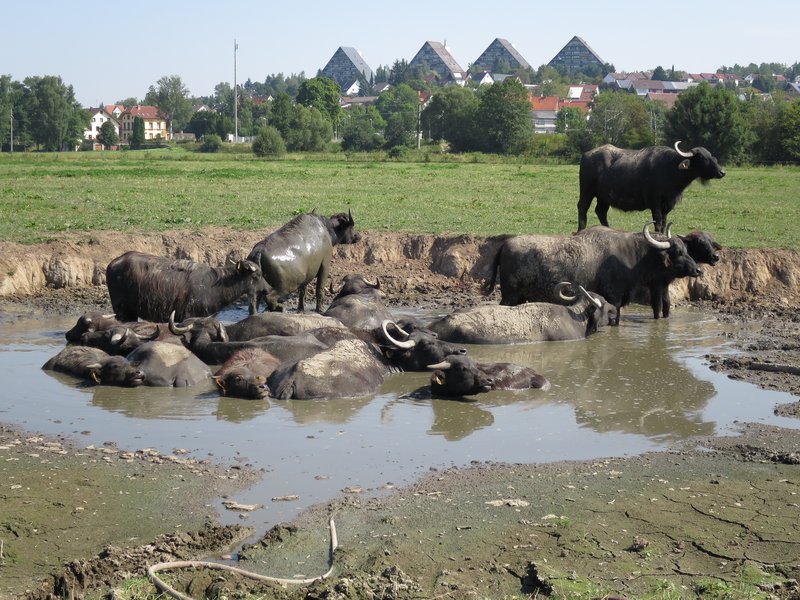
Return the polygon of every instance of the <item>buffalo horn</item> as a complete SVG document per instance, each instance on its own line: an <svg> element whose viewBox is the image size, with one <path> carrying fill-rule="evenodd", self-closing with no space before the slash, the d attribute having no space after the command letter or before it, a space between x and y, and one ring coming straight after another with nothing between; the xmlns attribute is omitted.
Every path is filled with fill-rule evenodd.
<svg viewBox="0 0 800 600"><path fill-rule="evenodd" d="M654 221L646 222L643 228L643 233L645 238L649 244L658 249L663 250L669 249L670 243L666 241L659 241L654 239L648 230L649 225L654 224Z"/></svg>
<svg viewBox="0 0 800 600"><path fill-rule="evenodd" d="M672 237L671 230L672 223L668 223L666 227L666 232L665 234L668 239Z"/></svg>
<svg viewBox="0 0 800 600"><path fill-rule="evenodd" d="M364 279L364 283L370 287L376 289L380 289L380 282L378 277L376 277L376 279L374 283L369 280L365 278Z"/></svg>
<svg viewBox="0 0 800 600"><path fill-rule="evenodd" d="M175 335L179 335L193 331L192 330L192 326L180 326L175 323L175 312L174 309L170 315L169 322L169 328L171 332Z"/></svg>
<svg viewBox="0 0 800 600"><path fill-rule="evenodd" d="M349 223L351 226L354 225L354 221L352 215L351 209L348 209L348 217Z"/></svg>
<svg viewBox="0 0 800 600"><path fill-rule="evenodd" d="M681 156L685 158L690 158L694 156L694 152L685 152L679 149L679 145L680 141L676 141L674 147L675 151Z"/></svg>
<svg viewBox="0 0 800 600"><path fill-rule="evenodd" d="M218 321L216 329L219 341L226 342L230 342L229 337L225 328L222 322Z"/></svg>
<svg viewBox="0 0 800 600"><path fill-rule="evenodd" d="M572 284L570 283L572 282L564 281L558 283L555 287L555 292L558 297L562 300L566 302L571 302L575 301L577 295L568 295L563 291L567 288L571 288Z"/></svg>
<svg viewBox="0 0 800 600"><path fill-rule="evenodd" d="M579 285L578 284L578 288L594 306L598 309L602 309L602 302L597 298L586 290L583 286Z"/></svg>
<svg viewBox="0 0 800 600"><path fill-rule="evenodd" d="M122 333L117 332L113 333L110 340L113 344L117 345L121 345L128 337L131 333L131 329L127 328L126 327Z"/></svg>
<svg viewBox="0 0 800 600"><path fill-rule="evenodd" d="M432 370L436 369L445 370L450 369L452 365L453 364L446 360L439 363L431 365L427 365L427 368Z"/></svg>
<svg viewBox="0 0 800 600"><path fill-rule="evenodd" d="M413 340L408 339L404 341L397 340L390 335L388 331L388 325L390 324L394 325L397 329L401 329L392 320L384 319L381 326L384 334L386 336L387 340L397 347L403 349L409 349L413 348L417 343Z"/></svg>
<svg viewBox="0 0 800 600"><path fill-rule="evenodd" d="M331 277L329 288L329 292L330 294L335 296L339 294L343 288L344 286L344 281L335 289L334 290L333 284L333 280Z"/></svg>

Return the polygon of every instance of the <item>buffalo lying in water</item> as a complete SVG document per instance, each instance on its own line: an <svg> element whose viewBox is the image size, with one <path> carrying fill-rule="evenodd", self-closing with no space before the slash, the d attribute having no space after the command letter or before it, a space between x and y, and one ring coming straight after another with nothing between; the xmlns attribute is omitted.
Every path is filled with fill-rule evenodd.
<svg viewBox="0 0 800 600"><path fill-rule="evenodd" d="M616 320L616 308L600 296L589 292L579 285L580 296L567 296L564 290L572 285L567 282L560 282L557 293L562 300L573 302L568 306L544 302L534 302L511 306L491 304L464 309L442 318L430 324L429 328L445 341L469 344L498 344L579 339L596 332L598 328L611 324Z"/></svg>
<svg viewBox="0 0 800 600"><path fill-rule="evenodd" d="M498 390L550 389L550 383L546 378L528 367L511 363L478 363L463 355L448 356L440 363L429 365L428 369L434 369L431 379L431 392L438 396L455 397L473 395Z"/></svg>

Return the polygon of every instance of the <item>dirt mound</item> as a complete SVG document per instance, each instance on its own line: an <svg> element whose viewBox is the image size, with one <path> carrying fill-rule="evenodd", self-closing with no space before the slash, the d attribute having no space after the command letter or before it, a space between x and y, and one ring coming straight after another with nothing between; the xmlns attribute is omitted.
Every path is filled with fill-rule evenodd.
<svg viewBox="0 0 800 600"><path fill-rule="evenodd" d="M135 233L101 232L65 235L57 240L30 246L0 241L0 297L23 299L53 289L85 290L97 287L104 289L106 264L124 251L135 250L178 259L189 259L216 265L246 257L255 242L267 234L220 228L207 228L197 231L176 231L161 233ZM369 277L379 276L384 288L400 304L424 305L430 302L446 306L471 304L480 299L480 287L491 275L492 259L505 236L483 238L466 235L440 236L369 231L365 233L361 243L337 247L332 271L335 278L348 273L359 272ZM678 280L670 289L674 300L710 300L731 302L761 297L787 305L796 303L800 297L800 252L784 250L723 249L721 262L713 267L705 266L703 278Z"/></svg>

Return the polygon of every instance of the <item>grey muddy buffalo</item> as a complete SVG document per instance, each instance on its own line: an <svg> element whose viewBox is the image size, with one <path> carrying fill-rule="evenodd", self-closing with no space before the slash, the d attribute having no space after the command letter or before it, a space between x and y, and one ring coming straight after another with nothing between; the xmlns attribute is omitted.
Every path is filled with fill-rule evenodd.
<svg viewBox="0 0 800 600"><path fill-rule="evenodd" d="M661 145L638 150L622 149L609 144L590 150L582 155L579 171L578 231L587 226L587 213L593 199L597 198L595 211L602 225L609 226L607 215L610 206L625 211L635 211L650 210L657 232L663 232L666 218L681 198L683 191L697 178L703 182L724 177L725 171L714 156L704 147L696 147L688 152L681 150L677 141L673 148Z"/></svg>
<svg viewBox="0 0 800 600"><path fill-rule="evenodd" d="M248 260L239 261L232 266L216 267L188 260L173 260L168 258L131 251L111 260L106 269L107 285L114 313L119 321L135 321L139 318L165 323L174 310L177 320L181 321L189 317L202 317L211 315L247 294L253 303L259 294L266 292L267 288L258 265Z"/></svg>
<svg viewBox="0 0 800 600"><path fill-rule="evenodd" d="M304 297L307 284L316 278L316 312L322 312L322 298L324 286L329 274L333 247L339 244L350 244L358 241L361 235L356 232L352 212L335 214L328 218L313 212L299 215L255 245L247 259L260 265L264 278L272 289L265 295L269 311L281 310L280 297L298 291L298 311L304 312ZM258 299L250 303L250 314L257 313Z"/></svg>
<svg viewBox="0 0 800 600"><path fill-rule="evenodd" d="M599 295L588 292L582 286L578 286L579 295L568 295L565 290L571 287L570 282L561 282L556 292L561 300L571 303L566 305L543 302L530 302L512 306L489 304L463 309L431 323L428 327L444 341L469 344L497 344L568 340L583 338L616 321L616 308Z"/></svg>
<svg viewBox="0 0 800 600"><path fill-rule="evenodd" d="M619 323L621 307L630 303L632 292L641 285L660 295L665 283L679 277L695 277L702 274L680 238L674 237L664 240L656 240L647 229L651 223L645 223L642 233L623 235L604 227L594 227L572 236L518 236L507 239L500 247L493 262L491 278L486 287L487 294L492 291L499 275L503 305L514 306L527 302L559 302L555 290L560 281L569 281L601 295L618 310L614 325Z"/></svg>

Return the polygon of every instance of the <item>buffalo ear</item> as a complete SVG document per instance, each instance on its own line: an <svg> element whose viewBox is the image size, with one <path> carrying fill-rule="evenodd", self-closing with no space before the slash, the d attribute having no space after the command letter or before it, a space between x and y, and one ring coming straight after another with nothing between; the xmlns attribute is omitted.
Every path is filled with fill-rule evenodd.
<svg viewBox="0 0 800 600"><path fill-rule="evenodd" d="M225 387L223 378L218 376L213 376L212 378L223 396L225 395Z"/></svg>
<svg viewBox="0 0 800 600"><path fill-rule="evenodd" d="M688 159L684 159L679 163L678 168L680 170L688 170L690 167L690 160Z"/></svg>
<svg viewBox="0 0 800 600"><path fill-rule="evenodd" d="M713 242L712 245L715 250L720 250L724 248L718 243L716 242Z"/></svg>
<svg viewBox="0 0 800 600"><path fill-rule="evenodd" d="M442 373L439 371L435 371L432 376L432 380L438 385L443 385L444 381L442 377Z"/></svg>
<svg viewBox="0 0 800 600"><path fill-rule="evenodd" d="M90 377L94 382L95 383L99 385L102 384L101 378L99 372L96 370L92 370L90 373Z"/></svg>

